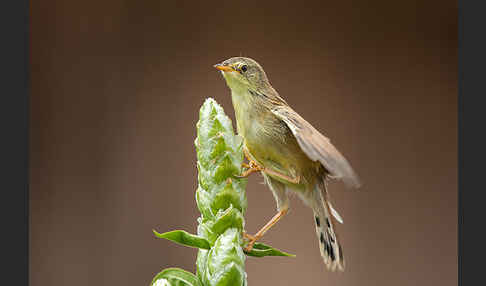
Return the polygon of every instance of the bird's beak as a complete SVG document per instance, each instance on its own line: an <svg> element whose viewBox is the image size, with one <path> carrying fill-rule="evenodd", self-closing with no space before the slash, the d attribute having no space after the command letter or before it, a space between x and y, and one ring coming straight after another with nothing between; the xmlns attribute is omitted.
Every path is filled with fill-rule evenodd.
<svg viewBox="0 0 486 286"><path fill-rule="evenodd" d="M214 65L215 68L221 71L228 72L232 72L237 71L231 66L230 66L219 64Z"/></svg>

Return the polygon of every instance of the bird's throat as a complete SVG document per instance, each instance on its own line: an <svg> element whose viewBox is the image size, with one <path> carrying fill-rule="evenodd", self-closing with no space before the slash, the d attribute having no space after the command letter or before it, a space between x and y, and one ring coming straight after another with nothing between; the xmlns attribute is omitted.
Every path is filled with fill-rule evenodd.
<svg viewBox="0 0 486 286"><path fill-rule="evenodd" d="M231 92L233 107L234 107L238 133L244 137L250 135L251 131L251 122L255 120L256 115L253 106L253 100L250 93L246 90L242 89L232 89Z"/></svg>

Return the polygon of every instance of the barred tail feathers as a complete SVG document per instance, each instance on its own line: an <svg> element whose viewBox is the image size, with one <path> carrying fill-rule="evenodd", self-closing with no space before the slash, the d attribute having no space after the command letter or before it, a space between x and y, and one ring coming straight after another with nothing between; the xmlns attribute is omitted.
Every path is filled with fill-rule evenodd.
<svg viewBox="0 0 486 286"><path fill-rule="evenodd" d="M313 208L315 224L316 224L316 232L319 242L320 253L328 270L334 271L337 269L344 272L345 263L342 248L334 231L333 220L331 216L331 210L335 212L332 212L338 214L327 201L323 194L326 193L325 184L317 184L314 193L315 198ZM320 188L324 188L322 192Z"/></svg>

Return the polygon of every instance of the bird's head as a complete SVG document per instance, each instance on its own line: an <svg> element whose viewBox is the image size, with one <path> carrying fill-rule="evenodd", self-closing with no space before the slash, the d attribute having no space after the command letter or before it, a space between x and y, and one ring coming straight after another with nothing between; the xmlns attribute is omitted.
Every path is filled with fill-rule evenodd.
<svg viewBox="0 0 486 286"><path fill-rule="evenodd" d="M257 91L263 90L270 86L268 79L263 69L255 60L244 57L233 57L213 66L217 69L220 70L228 85L233 90L243 89Z"/></svg>

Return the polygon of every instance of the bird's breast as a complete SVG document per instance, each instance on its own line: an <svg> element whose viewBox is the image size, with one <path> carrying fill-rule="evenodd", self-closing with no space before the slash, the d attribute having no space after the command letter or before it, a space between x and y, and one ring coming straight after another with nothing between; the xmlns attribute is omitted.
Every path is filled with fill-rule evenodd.
<svg viewBox="0 0 486 286"><path fill-rule="evenodd" d="M292 177L301 175L314 167L314 163L306 156L300 148L294 136L286 124L272 113L267 105L254 98L250 98L251 94L233 94L233 102L237 124L238 134L242 136L244 140L245 147L256 162L264 167Z"/></svg>

